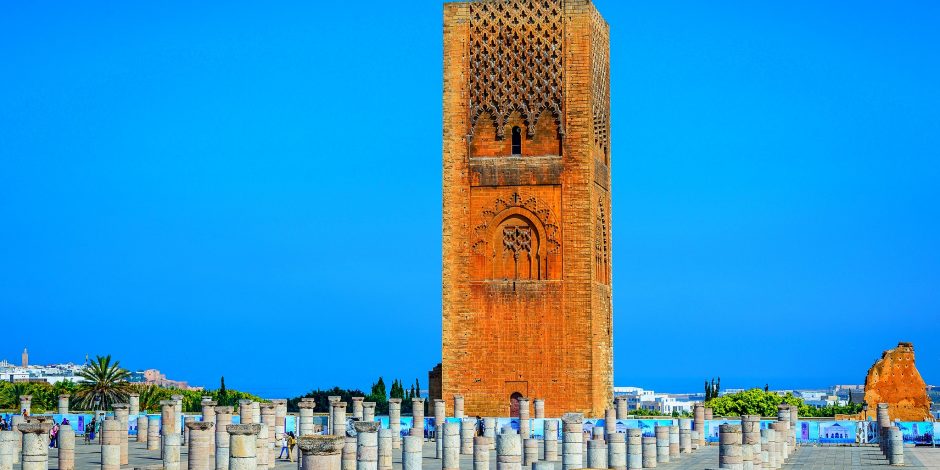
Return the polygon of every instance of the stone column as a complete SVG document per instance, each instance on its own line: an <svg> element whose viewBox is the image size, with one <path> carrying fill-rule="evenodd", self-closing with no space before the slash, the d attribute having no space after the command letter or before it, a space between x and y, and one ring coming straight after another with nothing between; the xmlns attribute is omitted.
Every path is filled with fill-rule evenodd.
<svg viewBox="0 0 940 470"><path fill-rule="evenodd" d="M257 435L256 442L256 456L257 468L260 470L265 470L269 468L273 468L273 463L269 460L271 456L272 450L271 452L270 440L267 426L261 423L255 423L260 425Z"/></svg>
<svg viewBox="0 0 940 470"><path fill-rule="evenodd" d="M216 463L210 454L210 449L212 446L212 438L214 435L214 422L190 422L186 424L189 430L188 453L188 470L212 470Z"/></svg>
<svg viewBox="0 0 940 470"><path fill-rule="evenodd" d="M342 457L341 466L342 470L356 470L357 462L356 463L357 445L357 437L345 436L344 446L342 452Z"/></svg>
<svg viewBox="0 0 940 470"><path fill-rule="evenodd" d="M627 428L627 469L638 469L643 468L643 440L642 429L636 428ZM655 443L653 450L655 453Z"/></svg>
<svg viewBox="0 0 940 470"><path fill-rule="evenodd" d="M790 428L792 439L791 444L794 452L797 448L797 437L798 425L799 409L797 405L790 404Z"/></svg>
<svg viewBox="0 0 940 470"><path fill-rule="evenodd" d="M544 446L543 457L545 461L550 462L558 461L558 421L554 419L546 419L544 422Z"/></svg>
<svg viewBox="0 0 940 470"><path fill-rule="evenodd" d="M201 402L202 408L202 416L203 422L216 424L216 411L217 402L210 400L204 400ZM216 437L216 433L214 429L209 436L209 456L214 458L216 445L215 441Z"/></svg>
<svg viewBox="0 0 940 470"><path fill-rule="evenodd" d="M314 427L314 417L315 401L301 401L298 405L299 410L298 431L298 436L311 435L315 434Z"/></svg>
<svg viewBox="0 0 940 470"><path fill-rule="evenodd" d="M422 470L423 448L423 438L417 436L409 435L403 437L402 454L402 464L403 470Z"/></svg>
<svg viewBox="0 0 940 470"><path fill-rule="evenodd" d="M531 437L530 428L530 418L529 399L526 397L521 397L518 399L519 411L519 434L523 440Z"/></svg>
<svg viewBox="0 0 940 470"><path fill-rule="evenodd" d="M522 456L521 435L513 433L502 433L496 437L497 465L497 470L521 470Z"/></svg>
<svg viewBox="0 0 940 470"><path fill-rule="evenodd" d="M579 469L583 467L582 459L583 439L582 435L583 423L583 414L577 413L565 413L562 418L563 434L562 457L562 464L563 470Z"/></svg>
<svg viewBox="0 0 940 470"><path fill-rule="evenodd" d="M539 447L538 440L534 438L523 439L523 467L527 468L531 468L533 464L539 460Z"/></svg>
<svg viewBox="0 0 940 470"><path fill-rule="evenodd" d="M18 454L20 450L18 444L17 435L21 435L18 430L0 430L0 470L13 470L14 460L14 454Z"/></svg>
<svg viewBox="0 0 940 470"><path fill-rule="evenodd" d="M473 470L489 470L489 449L490 445L488 439L482 436L478 436L473 438Z"/></svg>
<svg viewBox="0 0 940 470"><path fill-rule="evenodd" d="M120 461L121 465L127 465L129 461L128 442L129 416L129 404L120 403L111 405L115 416L121 423L120 440Z"/></svg>
<svg viewBox="0 0 940 470"><path fill-rule="evenodd" d="M22 434L18 430L18 425L26 423L25 418L22 414L12 415L10 422L10 426L14 436L14 443L13 464L20 463L21 459L22 439Z"/></svg>
<svg viewBox="0 0 940 470"><path fill-rule="evenodd" d="M712 420L713 418L713 409L707 406L704 410L704 416L705 420Z"/></svg>
<svg viewBox="0 0 940 470"><path fill-rule="evenodd" d="M144 416L148 419L147 432L147 450L153 451L161 449L160 430L160 416Z"/></svg>
<svg viewBox="0 0 940 470"><path fill-rule="evenodd" d="M896 426L892 426L888 428L887 435L887 458L890 465L895 466L904 466L904 458L903 435L900 429Z"/></svg>
<svg viewBox="0 0 940 470"><path fill-rule="evenodd" d="M379 423L374 421L362 421L354 423L354 427L357 433L357 451L356 458L357 462L356 467L357 470L378 470L378 439L377 432L379 427Z"/></svg>
<svg viewBox="0 0 940 470"><path fill-rule="evenodd" d="M462 419L465 417L464 412L464 397L460 394L456 394L453 396L454 404L454 417L458 419Z"/></svg>
<svg viewBox="0 0 940 470"><path fill-rule="evenodd" d="M679 440L680 452L684 454L689 454L692 450L692 441L691 437L692 419L679 419Z"/></svg>
<svg viewBox="0 0 940 470"><path fill-rule="evenodd" d="M161 445L161 458L165 459L166 453L166 446L167 442L166 437L173 434L177 434L174 430L176 429L175 420L176 420L175 405L175 401L171 400L160 400L161 410L161 434L162 438Z"/></svg>
<svg viewBox="0 0 940 470"><path fill-rule="evenodd" d="M115 417L106 417L102 424L101 431L101 470L120 470L121 462L121 446L122 442L120 434L122 429L122 425L119 419Z"/></svg>
<svg viewBox="0 0 940 470"><path fill-rule="evenodd" d="M58 414L64 415L69 413L69 404L70 394L60 394L58 397Z"/></svg>
<svg viewBox="0 0 940 470"><path fill-rule="evenodd" d="M771 428L774 432L775 442L775 449L776 459L778 466L782 466L785 462L788 455L787 440L787 436L789 432L788 427L789 423L779 422L780 421L770 423Z"/></svg>
<svg viewBox="0 0 940 470"><path fill-rule="evenodd" d="M607 460L608 468L615 470L625 470L627 466L626 434L616 432L607 436L608 455Z"/></svg>
<svg viewBox="0 0 940 470"><path fill-rule="evenodd" d="M140 414L139 397L139 393L130 393L128 397L129 412L129 416L134 420Z"/></svg>
<svg viewBox="0 0 940 470"><path fill-rule="evenodd" d="M58 445L58 470L75 470L75 432L71 425L61 425L57 435Z"/></svg>
<svg viewBox="0 0 940 470"><path fill-rule="evenodd" d="M742 447L742 433L740 425L730 424L724 424L719 426L719 468L724 469L743 470Z"/></svg>
<svg viewBox="0 0 940 470"><path fill-rule="evenodd" d="M171 396L171 399L175 401L176 421L173 423L177 426L175 429L176 433L182 433L184 428L183 427L183 408L182 395L175 394Z"/></svg>
<svg viewBox="0 0 940 470"><path fill-rule="evenodd" d="M286 431L287 403L287 399L275 399L271 402L275 405L275 426L274 430L276 437L282 436Z"/></svg>
<svg viewBox="0 0 940 470"><path fill-rule="evenodd" d="M417 397L412 399L413 407L412 413L414 420L410 435L415 435L424 438L424 398Z"/></svg>
<svg viewBox="0 0 940 470"><path fill-rule="evenodd" d="M489 417L483 418L484 430L484 435L488 440L490 444L490 449L491 451L495 450L496 427L497 423L496 418Z"/></svg>
<svg viewBox="0 0 940 470"><path fill-rule="evenodd" d="M232 423L233 407L229 406L216 406L214 411L215 413L215 466L216 470L228 470L230 462L230 438L228 432L228 428Z"/></svg>
<svg viewBox="0 0 940 470"><path fill-rule="evenodd" d="M262 427L260 424L240 424L226 426L226 433L229 437L229 457L228 470L257 470L257 436Z"/></svg>
<svg viewBox="0 0 940 470"><path fill-rule="evenodd" d="M669 440L669 435L670 431L669 426L662 426L658 425L654 427L655 433L657 457L657 463L670 463Z"/></svg>
<svg viewBox="0 0 940 470"><path fill-rule="evenodd" d="M442 428L442 469L447 470L455 470L459 469L460 459L460 448L459 423L451 422L444 422Z"/></svg>
<svg viewBox="0 0 940 470"><path fill-rule="evenodd" d="M47 437L51 428L51 423L45 422L19 424L17 428L22 435L22 470L48 470L48 450Z"/></svg>
<svg viewBox="0 0 940 470"><path fill-rule="evenodd" d="M771 429L761 429L761 455L764 468L772 469L779 468L776 452L776 440L775 431Z"/></svg>
<svg viewBox="0 0 940 470"><path fill-rule="evenodd" d="M32 395L19 395L20 405L19 414L22 414L23 410L27 411L30 416L33 414L31 408Z"/></svg>
<svg viewBox="0 0 940 470"><path fill-rule="evenodd" d="M181 445L187 445L189 438L189 429L186 425L190 422L194 422L196 417L183 415L182 418L183 429L182 431L183 439Z"/></svg>
<svg viewBox="0 0 940 470"><path fill-rule="evenodd" d="M601 440L605 440L605 434L606 436L605 428L601 426L594 425L590 431L591 439Z"/></svg>
<svg viewBox="0 0 940 470"><path fill-rule="evenodd" d="M392 442L392 449L401 449L401 426L400 422L401 414L401 398L392 398L388 400L389 406L389 428L391 432Z"/></svg>
<svg viewBox="0 0 940 470"><path fill-rule="evenodd" d="M271 403L263 403L259 404L261 413L261 422L268 430L268 439L276 439L276 419L275 404Z"/></svg>
<svg viewBox="0 0 940 470"><path fill-rule="evenodd" d="M698 438L697 446L702 446L706 445L706 437L704 428L705 416L705 409L703 403L695 403L693 409L694 425L693 430L697 431L699 439Z"/></svg>
<svg viewBox="0 0 940 470"><path fill-rule="evenodd" d="M441 431L440 427L442 426L446 419L446 402L442 399L434 399L432 406L433 413L435 421L434 425L437 433Z"/></svg>
<svg viewBox="0 0 940 470"><path fill-rule="evenodd" d="M163 457L164 470L181 470L181 450L182 438L180 433L176 432L172 432L164 437L164 459Z"/></svg>
<svg viewBox="0 0 940 470"><path fill-rule="evenodd" d="M254 400L251 404L252 422L255 423L261 423L261 419L260 404L259 402L254 402Z"/></svg>
<svg viewBox="0 0 940 470"><path fill-rule="evenodd" d="M324 435L304 435L299 437L297 443L298 447L301 451L301 467L305 470L341 470L342 454L342 450L345 444L345 440L342 436Z"/></svg>
<svg viewBox="0 0 940 470"><path fill-rule="evenodd" d="M656 437L642 437L642 468L656 468L657 464L657 454Z"/></svg>
<svg viewBox="0 0 940 470"><path fill-rule="evenodd" d="M363 420L363 403L364 397L352 397L352 418L354 419Z"/></svg>
<svg viewBox="0 0 940 470"><path fill-rule="evenodd" d="M393 465L391 429L381 428L378 431L378 470L392 470Z"/></svg>
<svg viewBox="0 0 940 470"><path fill-rule="evenodd" d="M587 468L596 469L603 469L608 467L607 456L607 446L604 440L597 439L592 439L588 441L587 452Z"/></svg>
<svg viewBox="0 0 940 470"><path fill-rule="evenodd" d="M476 420L472 418L461 419L460 424L460 454L465 455L472 455L473 451L473 438L475 437L476 425Z"/></svg>
<svg viewBox="0 0 940 470"><path fill-rule="evenodd" d="M791 411L789 404L780 404L778 407L778 421L786 422L788 426L788 432L786 437L788 450L787 457L795 448L795 435L791 426L790 427L791 419L790 413Z"/></svg>
<svg viewBox="0 0 940 470"><path fill-rule="evenodd" d="M761 468L762 462L761 446L760 419L760 415L743 415L741 418L743 447L742 454L745 460L750 460L750 467L755 468ZM747 462L743 466L748 467Z"/></svg>
<svg viewBox="0 0 940 470"><path fill-rule="evenodd" d="M329 416L328 423L327 432L331 432L334 428L333 403L341 401L341 396L328 396L328 406L327 404L328 418Z"/></svg>
<svg viewBox="0 0 940 470"><path fill-rule="evenodd" d="M136 418L137 429L136 442L146 444L148 440L149 424L149 419L147 415L138 415L134 417Z"/></svg>
<svg viewBox="0 0 940 470"><path fill-rule="evenodd" d="M669 452L670 460L675 460L679 458L680 452L680 442L679 429L678 425L674 424L669 426Z"/></svg>
<svg viewBox="0 0 940 470"><path fill-rule="evenodd" d="M627 419L629 413L628 410L628 402L626 397L622 396L614 397L614 401L616 410L616 419Z"/></svg>
<svg viewBox="0 0 940 470"><path fill-rule="evenodd" d="M544 399L540 398L536 398L533 400L534 416L535 419L545 419Z"/></svg>
<svg viewBox="0 0 940 470"><path fill-rule="evenodd" d="M362 420L368 422L375 421L375 416L376 402L362 402L362 413L363 415Z"/></svg>
<svg viewBox="0 0 940 470"><path fill-rule="evenodd" d="M246 399L240 399L238 403L239 403L239 412L240 424L254 424L253 418L252 407L252 400Z"/></svg>
<svg viewBox="0 0 940 470"><path fill-rule="evenodd" d="M877 428L879 433L879 437L881 442L886 442L887 436L882 434L882 430L892 425L890 421L889 411L889 407L887 403L877 403L877 412L876 416L877 424Z"/></svg>
<svg viewBox="0 0 940 470"><path fill-rule="evenodd" d="M613 408L608 408L605 410L604 425L604 432L605 436L612 435L610 434L616 433L616 410Z"/></svg>
<svg viewBox="0 0 940 470"><path fill-rule="evenodd" d="M346 436L346 411L347 403L340 401L331 402L331 414L333 421L332 434L338 436Z"/></svg>

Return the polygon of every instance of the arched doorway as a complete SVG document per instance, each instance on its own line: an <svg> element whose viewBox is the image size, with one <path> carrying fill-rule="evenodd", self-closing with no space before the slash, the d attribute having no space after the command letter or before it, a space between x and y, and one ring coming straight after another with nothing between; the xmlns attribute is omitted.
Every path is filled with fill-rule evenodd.
<svg viewBox="0 0 940 470"><path fill-rule="evenodd" d="M524 396L519 392L513 392L510 397L510 418L519 418L519 409L520 411L519 399Z"/></svg>

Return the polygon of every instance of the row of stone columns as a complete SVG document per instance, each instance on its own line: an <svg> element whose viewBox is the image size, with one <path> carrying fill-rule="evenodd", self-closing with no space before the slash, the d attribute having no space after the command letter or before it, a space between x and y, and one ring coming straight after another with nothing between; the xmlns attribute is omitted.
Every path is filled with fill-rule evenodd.
<svg viewBox="0 0 940 470"><path fill-rule="evenodd" d="M889 405L885 403L878 403L877 408L876 420L879 436L879 446L882 452L888 460L890 465L900 466L904 464L903 435L898 427L891 422L889 411Z"/></svg>
<svg viewBox="0 0 940 470"><path fill-rule="evenodd" d="M795 431L798 418L798 411L796 406L782 403L778 408L777 420L771 423L768 429L760 429L760 416L752 415L741 415L740 424L723 424L719 426L719 468L737 470L766 468L771 469L780 468L797 448Z"/></svg>

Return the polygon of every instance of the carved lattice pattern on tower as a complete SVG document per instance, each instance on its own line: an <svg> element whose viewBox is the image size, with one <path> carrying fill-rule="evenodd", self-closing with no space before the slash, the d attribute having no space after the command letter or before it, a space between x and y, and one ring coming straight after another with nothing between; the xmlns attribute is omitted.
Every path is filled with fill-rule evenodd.
<svg viewBox="0 0 940 470"><path fill-rule="evenodd" d="M505 137L505 124L513 112L518 112L526 124L527 134L531 137L542 113L548 110L560 124L564 72L562 53L563 17L563 0L479 0L470 3L470 126L472 130L482 113L489 113L495 123L497 139ZM559 133L563 131L559 123Z"/></svg>
<svg viewBox="0 0 940 470"><path fill-rule="evenodd" d="M595 144L603 150L606 160L609 144L610 78L609 45L609 28L606 22L597 10L593 10L592 39L592 80L594 132Z"/></svg>
<svg viewBox="0 0 940 470"><path fill-rule="evenodd" d="M609 266L609 254L606 212L603 197L598 202L598 210L596 219L595 234L595 281L607 284L609 282L608 278Z"/></svg>

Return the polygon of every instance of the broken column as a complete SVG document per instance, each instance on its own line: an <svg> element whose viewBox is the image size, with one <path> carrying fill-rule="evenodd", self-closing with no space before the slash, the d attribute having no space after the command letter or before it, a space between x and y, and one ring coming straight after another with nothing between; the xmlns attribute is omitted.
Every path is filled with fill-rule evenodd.
<svg viewBox="0 0 940 470"><path fill-rule="evenodd" d="M534 463L538 461L539 452L538 447L538 440L534 438L523 439L523 467L527 468L531 468Z"/></svg>
<svg viewBox="0 0 940 470"><path fill-rule="evenodd" d="M163 460L164 470L181 470L181 450L182 436L177 432L172 432L164 437L164 453Z"/></svg>
<svg viewBox="0 0 940 470"><path fill-rule="evenodd" d="M472 455L473 451L473 439L475 435L476 427L476 419L466 418L460 420L460 454L465 455Z"/></svg>
<svg viewBox="0 0 940 470"><path fill-rule="evenodd" d="M376 402L362 402L363 411L362 409L363 416L362 420L368 422L375 421L375 414Z"/></svg>
<svg viewBox="0 0 940 470"><path fill-rule="evenodd" d="M741 417L743 446L742 453L743 457L751 462L750 466L753 468L762 468L761 438L760 427L760 415L744 415ZM744 463L746 468L748 463Z"/></svg>
<svg viewBox="0 0 940 470"><path fill-rule="evenodd" d="M531 437L530 426L530 416L529 399L526 397L521 397L518 399L519 411L519 433L522 439L527 439Z"/></svg>
<svg viewBox="0 0 940 470"><path fill-rule="evenodd" d="M271 402L275 404L275 434L279 437L286 433L287 403L287 399L275 399Z"/></svg>
<svg viewBox="0 0 940 470"><path fill-rule="evenodd" d="M241 399L238 401L239 405L239 418L240 424L254 424L253 418L252 405L252 400L246 399Z"/></svg>
<svg viewBox="0 0 940 470"><path fill-rule="evenodd" d="M445 470L452 470L459 469L460 440L459 431L459 424L454 422L444 422L441 428L441 434L439 438L442 442L442 468Z"/></svg>
<svg viewBox="0 0 940 470"><path fill-rule="evenodd" d="M14 453L18 454L20 450L17 446L18 441L16 436L20 434L18 430L0 430L0 470L12 470L14 463Z"/></svg>
<svg viewBox="0 0 940 470"><path fill-rule="evenodd" d="M483 424L484 428L483 435L488 439L490 446L490 450L493 451L495 450L495 446L496 428L497 422L496 418L491 417L483 418Z"/></svg>
<svg viewBox="0 0 940 470"><path fill-rule="evenodd" d="M743 470L742 449L742 441L741 426L733 424L722 424L719 428L719 468L724 469Z"/></svg>
<svg viewBox="0 0 940 470"><path fill-rule="evenodd" d="M708 420L712 420L713 418L713 409L709 407L705 407L704 412L704 417L706 421Z"/></svg>
<svg viewBox="0 0 940 470"><path fill-rule="evenodd" d="M896 426L892 426L888 428L887 435L887 458L890 465L895 466L904 466L904 458L903 435L901 430Z"/></svg>
<svg viewBox="0 0 940 470"><path fill-rule="evenodd" d="M775 432L771 429L760 429L761 441L761 457L763 468L775 469L779 467L776 454L776 439Z"/></svg>
<svg viewBox="0 0 940 470"><path fill-rule="evenodd" d="M674 424L669 426L669 451L670 461L674 460L678 458L680 453L679 433L679 429L678 425Z"/></svg>
<svg viewBox="0 0 940 470"><path fill-rule="evenodd" d="M139 398L139 393L131 393L128 395L129 415L130 419L136 419L140 413Z"/></svg>
<svg viewBox="0 0 940 470"><path fill-rule="evenodd" d="M642 429L636 428L628 428L626 435L627 469L638 469L643 468L643 438ZM654 453L655 451L655 444L654 446ZM655 458L653 460L655 463Z"/></svg>
<svg viewBox="0 0 940 470"><path fill-rule="evenodd" d="M670 426L655 425L655 435L657 451L657 463L670 463Z"/></svg>
<svg viewBox="0 0 940 470"><path fill-rule="evenodd" d="M521 470L522 456L522 444L520 435L513 433L501 433L496 438L497 464L497 470Z"/></svg>
<svg viewBox="0 0 940 470"><path fill-rule="evenodd" d="M48 467L48 445L46 440L52 425L47 422L36 422L17 425L17 429L22 434L22 470L46 470Z"/></svg>
<svg viewBox="0 0 940 470"><path fill-rule="evenodd" d="M341 396L328 396L328 400L327 409L328 414L327 433L332 432L332 428L334 430L333 403L341 401Z"/></svg>
<svg viewBox="0 0 940 470"><path fill-rule="evenodd" d="M788 440L789 428L788 430L789 423L787 422L776 421L771 423L770 426L774 431L776 460L779 465L783 465L788 457Z"/></svg>
<svg viewBox="0 0 940 470"><path fill-rule="evenodd" d="M607 436L616 433L616 410L613 408L606 408L605 411L604 428L604 432L605 436Z"/></svg>
<svg viewBox="0 0 940 470"><path fill-rule="evenodd" d="M346 435L345 438L342 454L341 466L342 470L356 470L357 437L350 436Z"/></svg>
<svg viewBox="0 0 940 470"><path fill-rule="evenodd" d="M101 470L120 470L121 462L121 432L122 426L120 420L115 417L107 417L103 422L101 428Z"/></svg>
<svg viewBox="0 0 940 470"><path fill-rule="evenodd" d="M201 402L202 410L202 421L215 424L216 422L216 410L217 402L210 400L204 400ZM215 453L216 443L215 444L216 439L215 426L212 432L209 433L209 450L208 450L210 457L214 457Z"/></svg>
<svg viewBox="0 0 940 470"><path fill-rule="evenodd" d="M160 416L146 416L145 414L144 418L148 420L147 429L147 450L155 451L161 449L160 431Z"/></svg>
<svg viewBox="0 0 940 470"><path fill-rule="evenodd" d="M614 403L616 412L615 415L617 419L627 419L628 413L628 403L626 397L622 396L618 396L614 398Z"/></svg>
<svg viewBox="0 0 940 470"><path fill-rule="evenodd" d="M121 424L120 439L121 452L120 459L121 465L127 465L129 461L128 442L129 416L129 404L120 403L111 405L115 416Z"/></svg>
<svg viewBox="0 0 940 470"><path fill-rule="evenodd" d="M70 394L59 394L58 397L58 414L62 415L69 414L69 402Z"/></svg>
<svg viewBox="0 0 940 470"><path fill-rule="evenodd" d="M215 461L211 458L210 449L212 438L214 434L214 422L190 422L186 424L189 430L188 451L188 470L212 470L215 466Z"/></svg>
<svg viewBox="0 0 940 470"><path fill-rule="evenodd" d="M434 399L432 405L432 409L434 417L434 439L438 442L437 447L439 450L441 447L440 442L443 437L443 425L446 419L445 401L442 399ZM440 458L439 454L436 458Z"/></svg>
<svg viewBox="0 0 940 470"><path fill-rule="evenodd" d="M233 407L229 406L216 406L214 411L215 415L215 466L216 470L227 470L230 462L230 438L228 432L228 428L232 423Z"/></svg>
<svg viewBox="0 0 940 470"><path fill-rule="evenodd" d="M346 440L341 436L323 435L305 435L298 438L297 444L301 452L301 467L305 470L341 470L341 454Z"/></svg>
<svg viewBox="0 0 940 470"><path fill-rule="evenodd" d="M550 462L558 461L558 421L555 419L546 419L544 422L544 428L543 457L545 461Z"/></svg>
<svg viewBox="0 0 940 470"><path fill-rule="evenodd" d="M338 436L346 436L346 412L347 402L336 401L331 403L331 415L333 420L332 425L332 434Z"/></svg>
<svg viewBox="0 0 940 470"><path fill-rule="evenodd" d="M273 448L267 425L259 422L260 426L257 434L256 445L256 459L258 470L274 469L274 464L272 458Z"/></svg>
<svg viewBox="0 0 940 470"><path fill-rule="evenodd" d="M790 405L785 403L778 405L778 421L787 422L788 432L786 437L787 441L787 447L788 451L787 456L789 456L789 452L795 449L795 438L794 429L790 426L791 422L791 416L790 418L791 410Z"/></svg>
<svg viewBox="0 0 940 470"><path fill-rule="evenodd" d="M388 400L389 406L389 428L391 432L392 442L392 449L401 449L401 425L400 421L401 415L401 405L402 399L398 398L392 398Z"/></svg>
<svg viewBox="0 0 940 470"><path fill-rule="evenodd" d="M251 404L252 422L255 423L261 423L260 402L253 401Z"/></svg>
<svg viewBox="0 0 940 470"><path fill-rule="evenodd" d="M583 439L582 435L583 423L583 414L579 413L565 413L562 418L563 433L562 456L562 464L563 470L579 469L583 467L582 457L583 447Z"/></svg>
<svg viewBox="0 0 940 470"><path fill-rule="evenodd" d="M378 470L391 470L393 466L393 460L391 432L389 429L383 428L378 429Z"/></svg>
<svg viewBox="0 0 940 470"><path fill-rule="evenodd" d="M275 404L271 403L260 403L261 419L261 423L268 428L268 439L275 439L276 435L275 428L276 425Z"/></svg>
<svg viewBox="0 0 940 470"><path fill-rule="evenodd" d="M490 445L488 439L482 436L478 436L473 438L473 470L489 470L489 449Z"/></svg>
<svg viewBox="0 0 940 470"><path fill-rule="evenodd" d="M315 402L311 399L305 399L298 403L299 414L298 425L298 436L311 435L315 434L314 423L314 416Z"/></svg>
<svg viewBox="0 0 940 470"><path fill-rule="evenodd" d="M627 466L626 434L615 432L607 436L608 457L607 460L608 468L615 470L625 470Z"/></svg>
<svg viewBox="0 0 940 470"><path fill-rule="evenodd" d="M412 408L413 424L411 430L411 435L415 435L424 438L424 398L416 397L412 399L413 409Z"/></svg>
<svg viewBox="0 0 940 470"><path fill-rule="evenodd" d="M679 419L679 440L680 452L684 454L692 453L692 441L691 437L692 419Z"/></svg>
<svg viewBox="0 0 940 470"><path fill-rule="evenodd" d="M240 424L226 426L226 433L229 437L229 457L228 470L257 470L257 437L262 427L260 424Z"/></svg>
<svg viewBox="0 0 940 470"><path fill-rule="evenodd" d="M454 417L458 419L464 419L464 397L458 393L453 396L454 404Z"/></svg>
<svg viewBox="0 0 940 470"><path fill-rule="evenodd" d="M642 468L656 468L658 459L657 454L656 437L648 437L644 436L642 439Z"/></svg>
<svg viewBox="0 0 940 470"><path fill-rule="evenodd" d="M378 470L378 436L377 434L379 423L374 421L362 421L354 423L354 428L357 433L357 453L356 458L357 462L356 467L357 470Z"/></svg>
<svg viewBox="0 0 940 470"><path fill-rule="evenodd" d="M537 419L545 419L545 403L544 399L540 398L536 398L533 400L534 418Z"/></svg>
<svg viewBox="0 0 940 470"><path fill-rule="evenodd" d="M57 435L58 447L58 470L75 470L75 432L70 424L61 425Z"/></svg>
<svg viewBox="0 0 940 470"><path fill-rule="evenodd" d="M352 405L352 411L351 411L353 419L363 420L363 405L364 397L351 397Z"/></svg>
<svg viewBox="0 0 940 470"><path fill-rule="evenodd" d="M596 469L602 469L607 468L607 447L605 441L598 439L592 439L588 441L587 450L587 468Z"/></svg>
<svg viewBox="0 0 940 470"><path fill-rule="evenodd" d="M423 450L423 438L419 436L407 435L402 438L402 466L403 470L422 470Z"/></svg>
<svg viewBox="0 0 940 470"><path fill-rule="evenodd" d="M694 426L693 430L697 431L698 437L697 447L698 445L700 447L706 445L706 437L704 428L705 416L705 409L703 403L695 403L693 408Z"/></svg>

